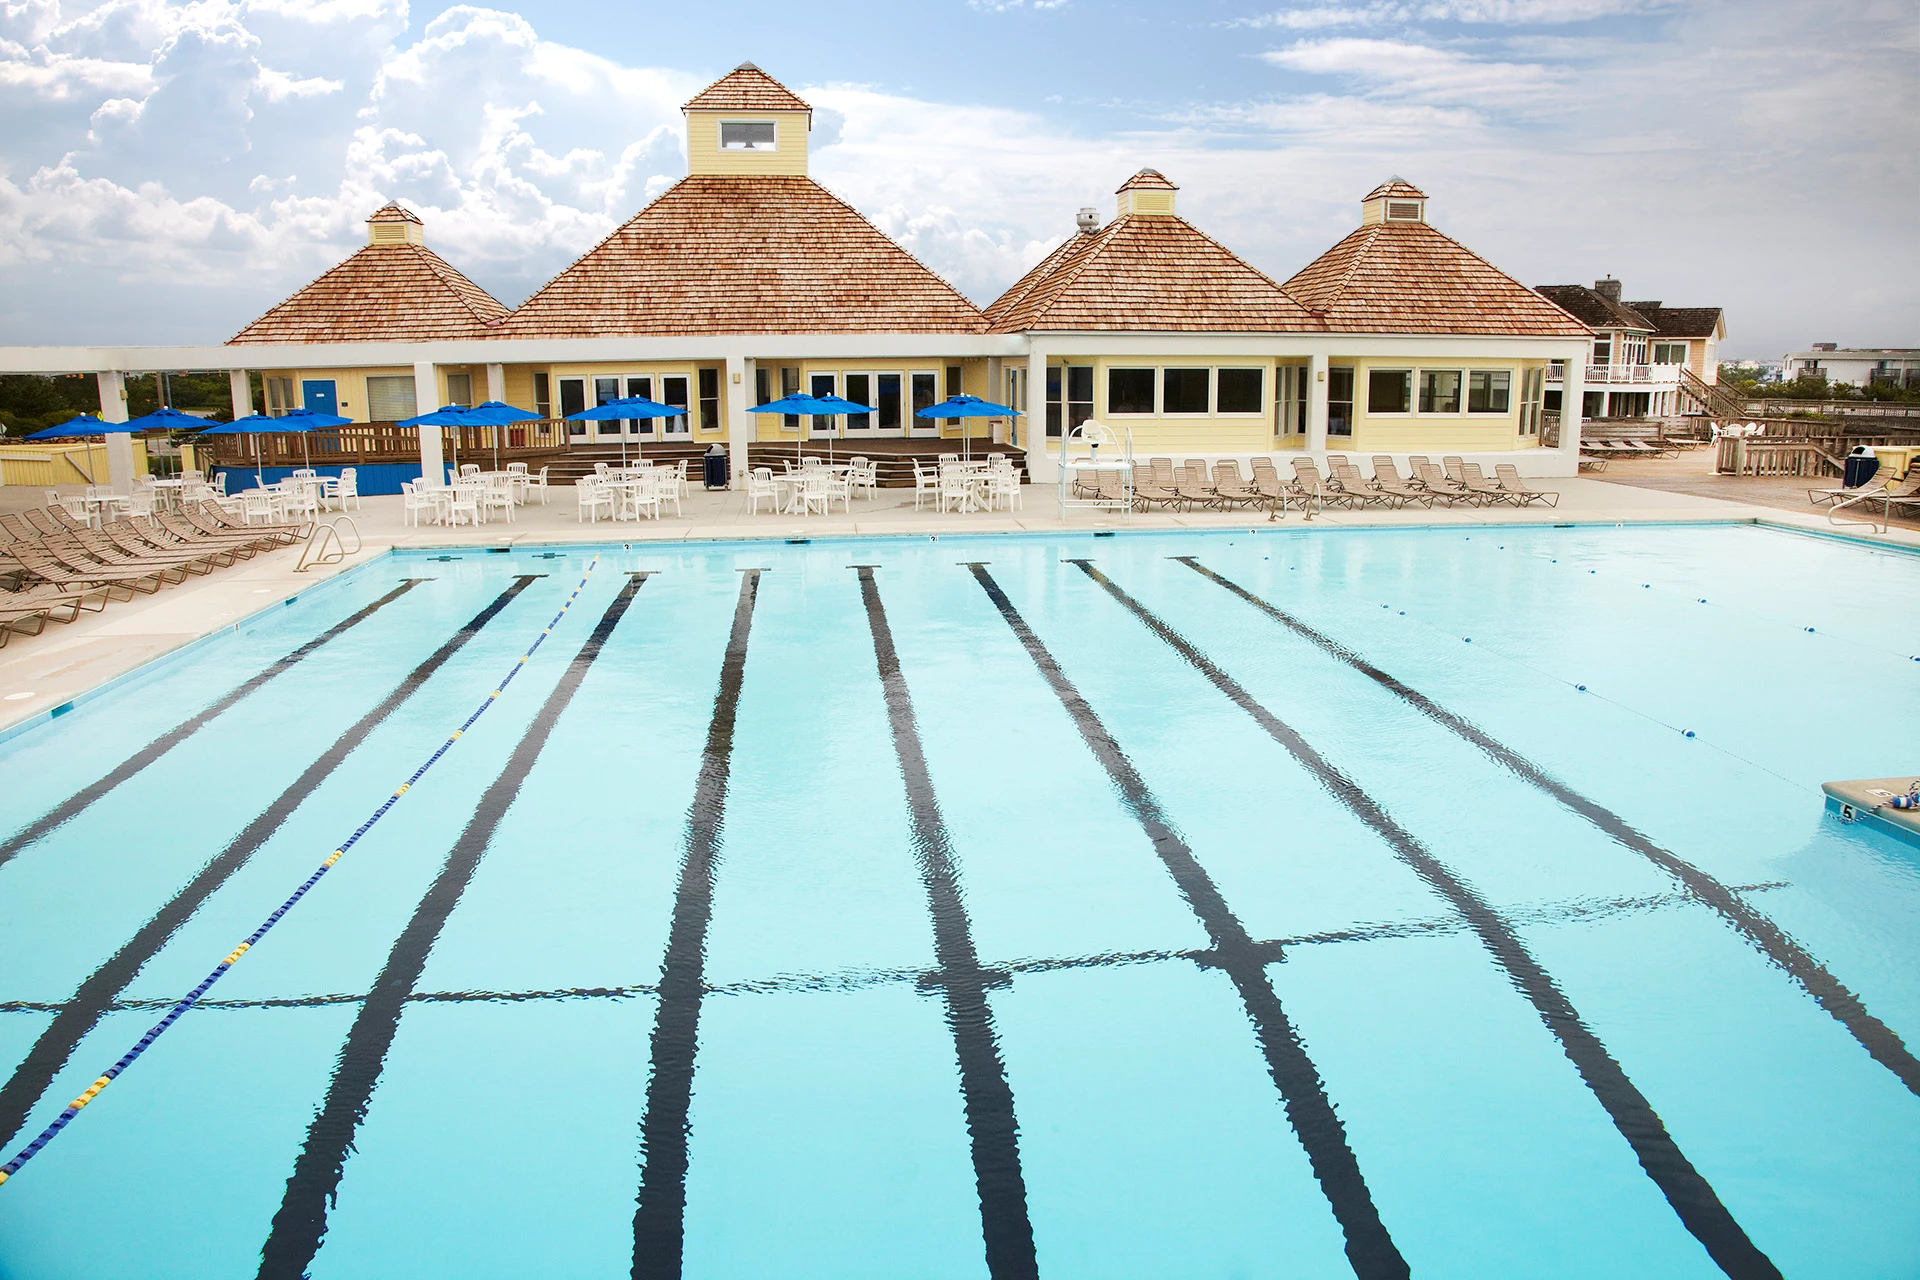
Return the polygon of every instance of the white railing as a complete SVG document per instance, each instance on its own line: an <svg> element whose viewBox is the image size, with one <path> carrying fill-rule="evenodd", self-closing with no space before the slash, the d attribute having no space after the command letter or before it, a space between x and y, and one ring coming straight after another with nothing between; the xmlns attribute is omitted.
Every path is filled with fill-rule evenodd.
<svg viewBox="0 0 1920 1280"><path fill-rule="evenodd" d="M1678 385L1681 366L1665 364L1634 364L1596 365L1590 364L1585 367L1585 382L1587 386L1623 384L1658 385ZM1559 385L1563 380L1561 370L1556 366L1549 366L1546 381L1549 385Z"/></svg>

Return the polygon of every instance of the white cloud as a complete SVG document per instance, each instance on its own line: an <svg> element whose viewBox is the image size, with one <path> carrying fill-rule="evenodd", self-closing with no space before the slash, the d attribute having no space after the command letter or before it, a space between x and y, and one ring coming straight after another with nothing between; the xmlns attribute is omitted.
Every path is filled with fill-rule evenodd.
<svg viewBox="0 0 1920 1280"><path fill-rule="evenodd" d="M310 98L342 91L345 87L344 81L315 77L297 78L287 73L262 66L255 77L254 86L268 101L279 103L291 99Z"/></svg>
<svg viewBox="0 0 1920 1280"><path fill-rule="evenodd" d="M1527 25L1564 25L1673 7L1671 0L1426 0L1417 3L1372 0L1362 4L1291 7L1234 21L1231 25L1290 30L1314 30L1343 27L1375 27L1425 21L1449 21L1472 24Z"/></svg>
<svg viewBox="0 0 1920 1280"><path fill-rule="evenodd" d="M1560 93L1571 76L1564 70L1543 65L1476 59L1458 51L1395 39L1334 37L1300 41L1287 48L1263 52L1259 57L1272 66L1313 75L1334 76L1358 82L1373 93L1394 98L1491 106L1537 103Z"/></svg>

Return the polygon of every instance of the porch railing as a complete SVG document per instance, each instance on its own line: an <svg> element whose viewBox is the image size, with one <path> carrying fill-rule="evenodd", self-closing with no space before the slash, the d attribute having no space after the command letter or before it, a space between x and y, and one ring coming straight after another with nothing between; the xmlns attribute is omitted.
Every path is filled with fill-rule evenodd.
<svg viewBox="0 0 1920 1280"><path fill-rule="evenodd" d="M216 465L253 466L256 456L263 466L353 466L418 462L420 454L419 430L384 421L302 433L294 432L254 435L216 435L195 441L196 452ZM546 420L500 426L440 428L442 455L451 463L455 457L478 459L482 457L521 460L564 453L568 447L564 421Z"/></svg>

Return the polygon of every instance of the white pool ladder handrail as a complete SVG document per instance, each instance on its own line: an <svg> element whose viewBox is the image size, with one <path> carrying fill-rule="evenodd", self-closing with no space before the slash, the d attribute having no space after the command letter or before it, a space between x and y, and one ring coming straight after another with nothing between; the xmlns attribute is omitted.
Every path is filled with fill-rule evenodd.
<svg viewBox="0 0 1920 1280"><path fill-rule="evenodd" d="M302 551L293 572L305 573L311 566L335 564L360 551L364 544L355 522L350 516L342 514L331 521L316 524ZM354 544L350 549L345 546L338 527L343 522L353 535Z"/></svg>

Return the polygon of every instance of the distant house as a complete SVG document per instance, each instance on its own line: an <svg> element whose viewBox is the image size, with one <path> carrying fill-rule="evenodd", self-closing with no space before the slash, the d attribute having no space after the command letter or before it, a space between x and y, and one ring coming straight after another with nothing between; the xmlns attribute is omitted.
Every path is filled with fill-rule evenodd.
<svg viewBox="0 0 1920 1280"><path fill-rule="evenodd" d="M1789 353L1783 357L1783 377L1788 380L1810 377L1857 386L1879 383L1904 388L1920 387L1920 348L1842 348L1834 343L1815 343L1810 350Z"/></svg>
<svg viewBox="0 0 1920 1280"><path fill-rule="evenodd" d="M1569 285L1538 286L1535 290L1584 322L1593 334L1586 385L1584 418L1627 418L1662 417L1703 410L1705 397L1690 387L1689 378L1710 388L1718 382L1718 346L1726 335L1724 312L1720 307L1669 307L1659 301L1622 301L1622 281L1607 276L1591 286ZM1557 375L1549 374L1548 408L1558 408Z"/></svg>

